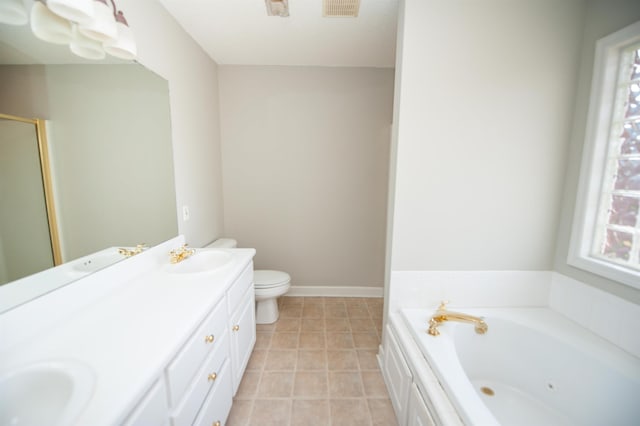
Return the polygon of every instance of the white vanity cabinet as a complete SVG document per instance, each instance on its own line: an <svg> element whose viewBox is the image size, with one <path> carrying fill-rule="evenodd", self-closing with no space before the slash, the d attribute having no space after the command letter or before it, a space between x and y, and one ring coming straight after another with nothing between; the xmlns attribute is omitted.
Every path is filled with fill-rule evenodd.
<svg viewBox="0 0 640 426"><path fill-rule="evenodd" d="M255 307L255 296L253 284L253 268L248 268L243 273L236 283L227 293L227 300L229 304L230 319L229 326L230 331L231 359L231 366L233 378L232 382L233 386L233 396L236 393L252 352L256 338Z"/></svg>

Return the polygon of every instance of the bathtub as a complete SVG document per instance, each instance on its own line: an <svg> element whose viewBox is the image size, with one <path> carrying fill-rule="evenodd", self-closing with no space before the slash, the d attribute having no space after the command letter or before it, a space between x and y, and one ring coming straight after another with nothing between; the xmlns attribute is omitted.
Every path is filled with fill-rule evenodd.
<svg viewBox="0 0 640 426"><path fill-rule="evenodd" d="M543 308L452 309L484 318L489 328L485 335L476 334L472 325L450 322L439 325L440 335L435 337L426 333L431 312L427 310L404 309L400 315L462 422L469 425L536 425L640 425L640 360L551 310Z"/></svg>

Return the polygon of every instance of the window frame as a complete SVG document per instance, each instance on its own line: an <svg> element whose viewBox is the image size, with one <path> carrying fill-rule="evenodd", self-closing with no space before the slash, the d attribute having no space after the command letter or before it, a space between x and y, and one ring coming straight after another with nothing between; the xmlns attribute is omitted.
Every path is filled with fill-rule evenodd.
<svg viewBox="0 0 640 426"><path fill-rule="evenodd" d="M579 183L567 263L570 265L636 288L640 290L640 271L629 268L591 255L596 229L601 192L605 170L605 163L608 149L616 91L621 53L628 47L640 41L640 21L639 21L597 41L596 47L583 155L581 163Z"/></svg>

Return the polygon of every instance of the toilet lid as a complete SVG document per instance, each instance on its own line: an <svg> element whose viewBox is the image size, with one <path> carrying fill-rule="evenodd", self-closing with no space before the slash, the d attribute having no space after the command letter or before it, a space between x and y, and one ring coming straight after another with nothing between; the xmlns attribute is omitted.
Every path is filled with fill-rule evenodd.
<svg viewBox="0 0 640 426"><path fill-rule="evenodd" d="M269 270L254 270L254 283L255 287L259 287L263 288L276 286L286 284L290 282L290 278L289 274L281 271Z"/></svg>

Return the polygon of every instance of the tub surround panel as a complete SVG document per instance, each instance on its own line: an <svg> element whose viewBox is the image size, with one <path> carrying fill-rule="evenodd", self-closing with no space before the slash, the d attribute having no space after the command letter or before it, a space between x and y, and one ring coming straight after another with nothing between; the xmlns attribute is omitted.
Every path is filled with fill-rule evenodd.
<svg viewBox="0 0 640 426"><path fill-rule="evenodd" d="M637 357L640 357L640 306L621 298L561 274L553 273L552 278L549 299L549 306L556 311Z"/></svg>
<svg viewBox="0 0 640 426"><path fill-rule="evenodd" d="M494 307L519 306L546 306L550 285L551 271L392 271L388 300L389 312L392 313L402 308L436 308L442 300L449 300L452 306L471 306Z"/></svg>

